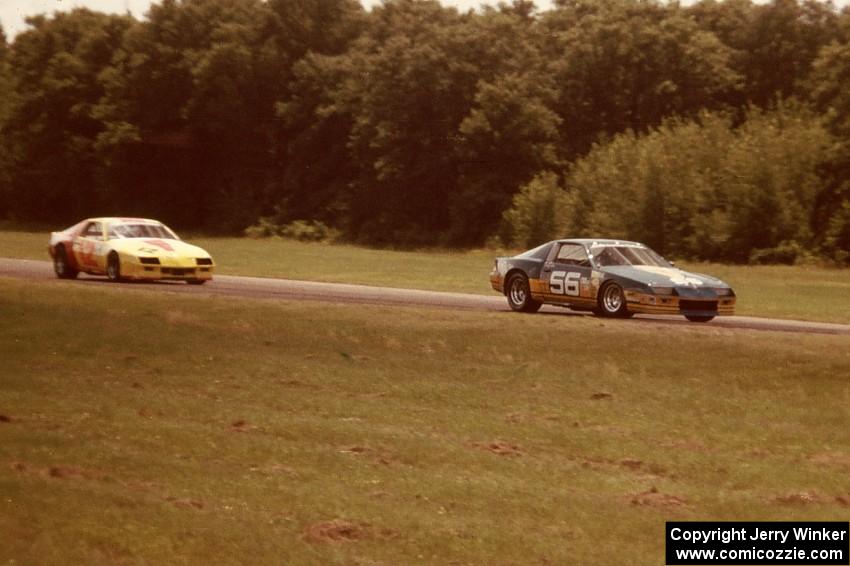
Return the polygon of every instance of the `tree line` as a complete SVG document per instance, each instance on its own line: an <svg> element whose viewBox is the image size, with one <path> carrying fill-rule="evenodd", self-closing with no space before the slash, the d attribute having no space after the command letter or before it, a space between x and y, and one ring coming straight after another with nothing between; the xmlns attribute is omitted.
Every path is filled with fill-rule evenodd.
<svg viewBox="0 0 850 566"><path fill-rule="evenodd" d="M300 233L333 232L348 240L380 245L479 245L497 238L509 245L530 245L556 235L637 238L675 256L732 261L792 261L811 254L846 262L850 256L850 12L815 0L776 0L764 5L745 0L703 0L690 6L646 0L558 0L553 9L540 12L527 0L463 13L430 0L388 0L366 12L356 0L162 0L142 20L81 9L28 19L28 28L9 41L0 31L0 218L64 224L95 213L155 216L180 228L219 233Z"/></svg>

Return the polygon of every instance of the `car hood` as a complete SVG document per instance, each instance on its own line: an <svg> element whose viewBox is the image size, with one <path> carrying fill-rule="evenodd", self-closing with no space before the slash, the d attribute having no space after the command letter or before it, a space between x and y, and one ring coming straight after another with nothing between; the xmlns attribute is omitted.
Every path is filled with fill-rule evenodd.
<svg viewBox="0 0 850 566"><path fill-rule="evenodd" d="M674 267L636 266L609 266L601 269L601 271L632 280L649 286L664 287L715 287L729 288L729 286L719 279L707 275L688 272Z"/></svg>
<svg viewBox="0 0 850 566"><path fill-rule="evenodd" d="M131 238L120 240L111 241L112 246L116 251L141 257L155 257L162 258L166 257L181 258L185 257L200 258L207 258L211 256L200 247L189 244L181 240L150 238Z"/></svg>

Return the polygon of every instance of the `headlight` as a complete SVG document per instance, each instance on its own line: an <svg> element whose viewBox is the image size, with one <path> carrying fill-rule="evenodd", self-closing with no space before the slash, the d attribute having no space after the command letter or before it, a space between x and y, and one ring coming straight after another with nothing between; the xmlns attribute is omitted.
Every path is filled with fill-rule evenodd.
<svg viewBox="0 0 850 566"><path fill-rule="evenodd" d="M657 295L672 295L674 291L674 287L652 287L653 292Z"/></svg>
<svg viewBox="0 0 850 566"><path fill-rule="evenodd" d="M731 296L733 293L731 288L715 288L715 293L716 291L717 296Z"/></svg>

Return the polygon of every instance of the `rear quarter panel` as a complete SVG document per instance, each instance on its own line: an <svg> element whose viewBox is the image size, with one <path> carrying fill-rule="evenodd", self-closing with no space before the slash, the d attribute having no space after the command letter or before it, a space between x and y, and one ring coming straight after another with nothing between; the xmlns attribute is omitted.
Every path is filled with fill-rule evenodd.
<svg viewBox="0 0 850 566"><path fill-rule="evenodd" d="M62 231L51 232L48 244L48 252L51 258L55 257L56 251L60 245L64 247L66 254L66 260L68 265L73 268L80 269L73 252L73 242L88 220L85 220Z"/></svg>
<svg viewBox="0 0 850 566"><path fill-rule="evenodd" d="M532 259L510 257L497 259L497 274L495 278L498 282L498 286L494 281L494 288L504 293L504 287L508 278L515 272L522 272L528 277L532 295L534 296L539 295L539 279L543 263L543 261L538 259Z"/></svg>

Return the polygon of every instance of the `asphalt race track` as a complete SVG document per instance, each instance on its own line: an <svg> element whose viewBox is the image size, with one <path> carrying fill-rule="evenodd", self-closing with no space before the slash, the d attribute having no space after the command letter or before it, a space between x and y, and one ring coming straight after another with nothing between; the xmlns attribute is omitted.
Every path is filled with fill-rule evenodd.
<svg viewBox="0 0 850 566"><path fill-rule="evenodd" d="M194 286L179 282L135 283L112 284L102 277L89 277L82 274L74 283L82 285L105 285L130 291L139 290L255 298L399 306L415 306L488 311L509 311L506 300L495 293L491 296L345 284L312 282L280 279L216 275L213 280L202 286ZM622 324L662 325L684 325L692 327L738 329L843 335L850 335L850 325L761 318L744 316L720 317L706 324L691 323L680 317L637 315L634 319L615 321ZM54 274L51 262L0 258L0 277L59 282ZM561 308L546 306L540 312L555 313L570 316L589 316Z"/></svg>

